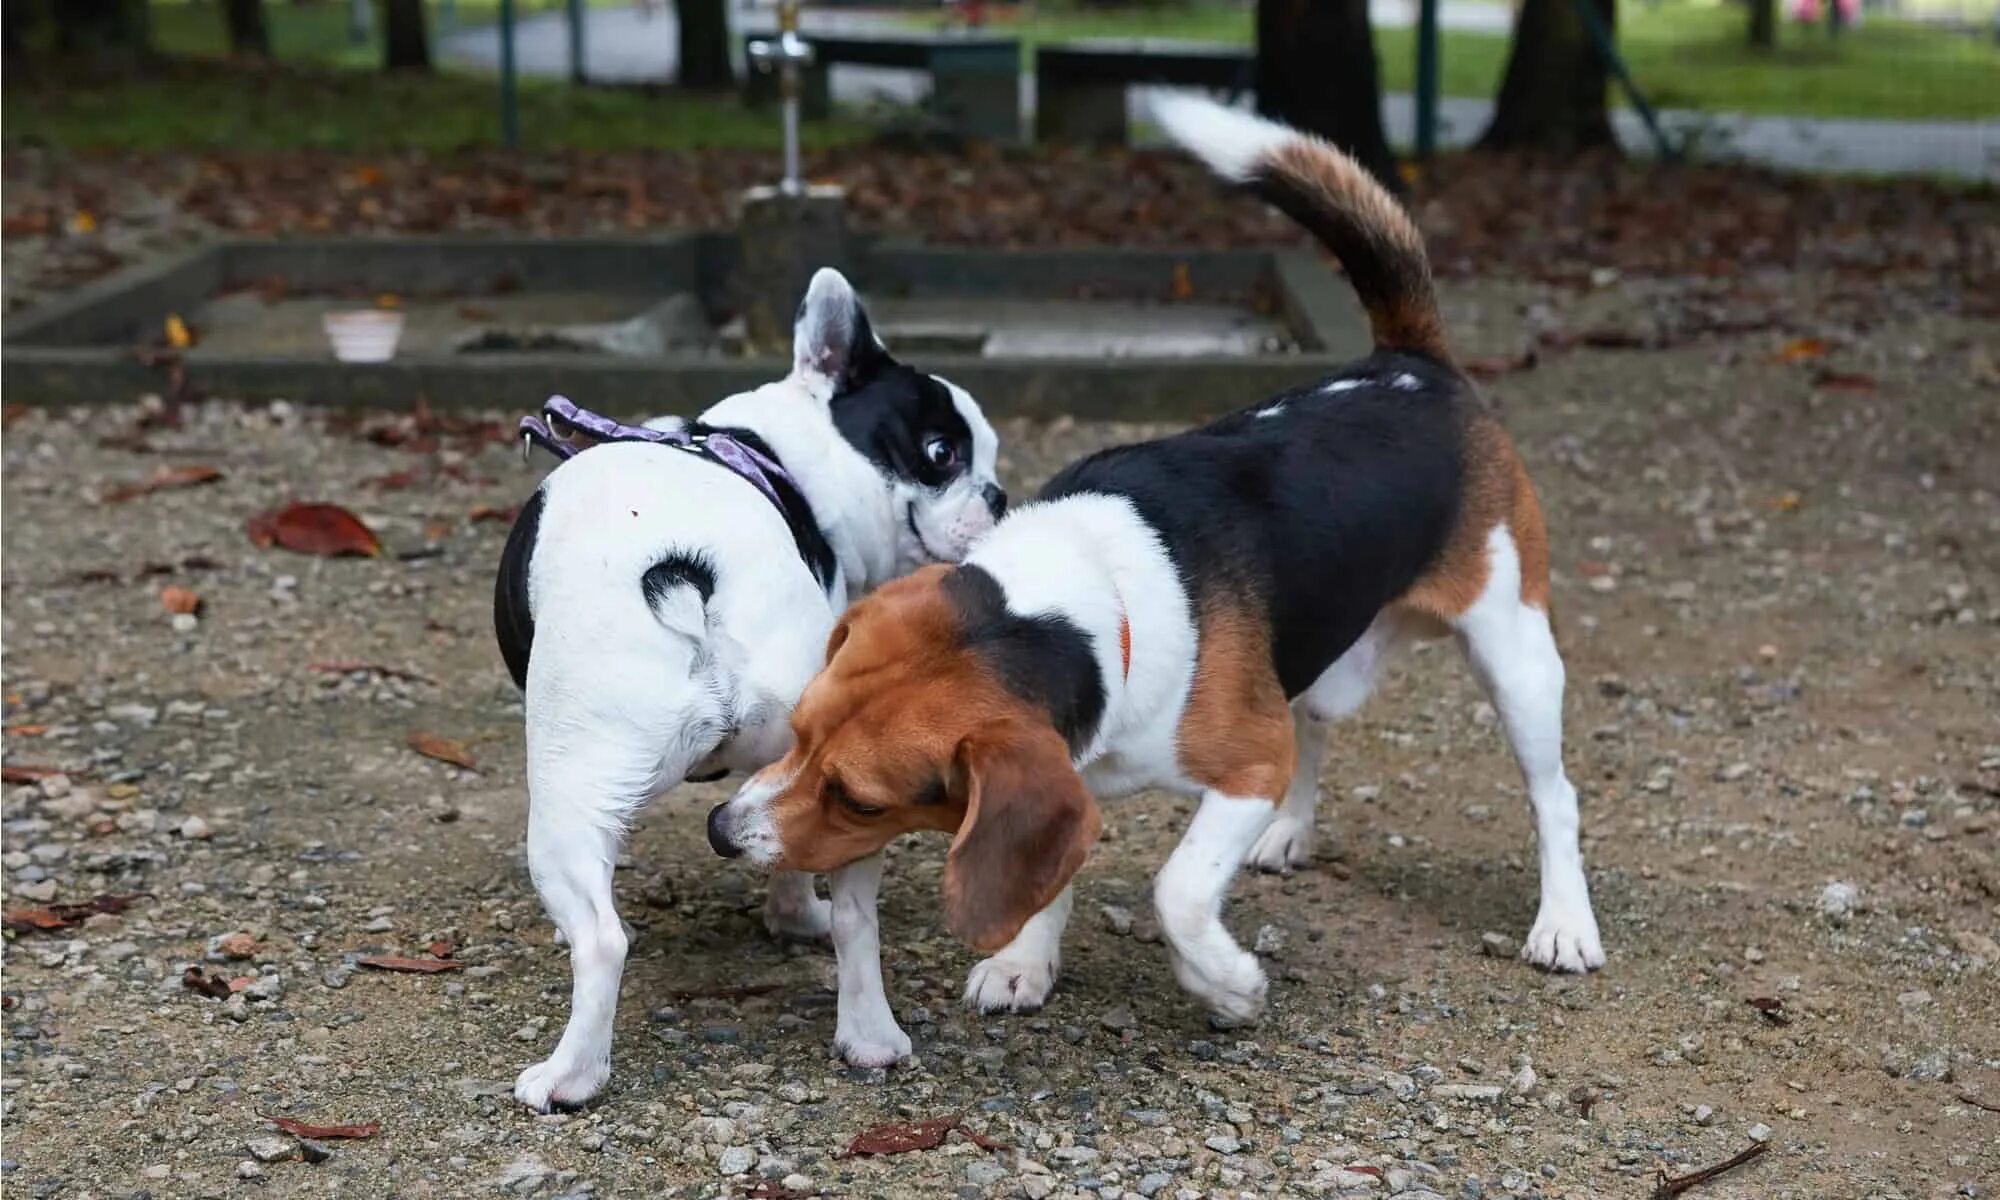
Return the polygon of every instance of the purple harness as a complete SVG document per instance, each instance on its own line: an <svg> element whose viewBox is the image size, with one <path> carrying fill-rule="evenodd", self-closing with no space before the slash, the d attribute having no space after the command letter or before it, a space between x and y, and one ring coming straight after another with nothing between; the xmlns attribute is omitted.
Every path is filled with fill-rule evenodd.
<svg viewBox="0 0 2000 1200"><path fill-rule="evenodd" d="M576 430L600 442L640 442L668 446L711 459L753 485L791 521L793 516L780 488L803 497L803 491L776 460L725 430L690 432L686 429L662 430L625 424L579 406L558 394L545 401L541 417L524 416L519 424L524 456L531 445L539 445L563 460L573 457L580 449L565 440L568 430Z"/></svg>

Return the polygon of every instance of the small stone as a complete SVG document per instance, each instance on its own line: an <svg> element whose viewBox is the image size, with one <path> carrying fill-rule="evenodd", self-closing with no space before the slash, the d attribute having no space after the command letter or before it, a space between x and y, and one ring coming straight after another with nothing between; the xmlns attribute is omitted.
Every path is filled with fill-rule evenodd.
<svg viewBox="0 0 2000 1200"><path fill-rule="evenodd" d="M283 997L284 989L282 975L272 973L259 976L256 980L243 990L243 994L248 1000L264 1002L274 1002Z"/></svg>
<svg viewBox="0 0 2000 1200"><path fill-rule="evenodd" d="M797 1172L786 1175L780 1182L780 1186L789 1191L796 1193L811 1193L814 1189L812 1178Z"/></svg>
<svg viewBox="0 0 2000 1200"><path fill-rule="evenodd" d="M239 1178L247 1180L253 1180L265 1178L267 1174L265 1168L255 1161L243 1160L237 1164L236 1173Z"/></svg>
<svg viewBox="0 0 2000 1200"><path fill-rule="evenodd" d="M1223 1134L1209 1137L1204 1141L1204 1145L1209 1149L1224 1155L1234 1155L1242 1149L1242 1143L1238 1138L1232 1135Z"/></svg>
<svg viewBox="0 0 2000 1200"><path fill-rule="evenodd" d="M1119 1033L1135 1029L1138 1023L1130 1008L1123 1005L1119 1005L1106 1010L1100 1018L1101 1024L1108 1030Z"/></svg>
<svg viewBox="0 0 2000 1200"><path fill-rule="evenodd" d="M1510 1088L1515 1095L1524 1096L1532 1095L1538 1085L1538 1077L1532 1066L1523 1064L1510 1079Z"/></svg>
<svg viewBox="0 0 2000 1200"><path fill-rule="evenodd" d="M321 973L321 981L326 988L338 990L345 987L357 969L352 963L343 961L328 968Z"/></svg>
<svg viewBox="0 0 2000 1200"><path fill-rule="evenodd" d="M248 932L236 931L211 938L207 948L207 957L210 961L245 960L254 957L261 948L255 939Z"/></svg>
<svg viewBox="0 0 2000 1200"><path fill-rule="evenodd" d="M775 1092L779 1098L793 1104L802 1104L807 1102L811 1097L810 1089L804 1084L794 1081L789 1081L779 1085Z"/></svg>
<svg viewBox="0 0 2000 1200"><path fill-rule="evenodd" d="M361 927L362 932L375 933L392 932L396 927L394 920L387 916L380 916L372 919Z"/></svg>
<svg viewBox="0 0 2000 1200"><path fill-rule="evenodd" d="M198 615L193 613L173 613L170 618L170 628L177 633L191 633L197 630L200 624Z"/></svg>
<svg viewBox="0 0 2000 1200"><path fill-rule="evenodd" d="M246 1147L256 1160L266 1163L276 1162L292 1157L295 1152L295 1145L290 1139L276 1136L267 1136L253 1139L246 1143Z"/></svg>
<svg viewBox="0 0 2000 1200"><path fill-rule="evenodd" d="M1119 906L1107 904L1100 906L1100 912L1107 928L1116 936L1130 936L1134 926L1134 915L1130 910Z"/></svg>
<svg viewBox="0 0 2000 1200"><path fill-rule="evenodd" d="M1007 1178L1009 1173L1006 1167L991 1158L979 1158L966 1165L965 1173L968 1183L981 1188L991 1188Z"/></svg>
<svg viewBox="0 0 2000 1200"><path fill-rule="evenodd" d="M1897 998L1898 1005L1906 1009L1914 1009L1928 1006L1932 1001L1933 997L1927 990L1917 989L1900 993Z"/></svg>
<svg viewBox="0 0 2000 1200"><path fill-rule="evenodd" d="M1021 1181L1021 1190L1028 1200L1045 1200L1054 1191L1055 1183L1049 1176L1038 1175L1029 1175Z"/></svg>
<svg viewBox="0 0 2000 1200"><path fill-rule="evenodd" d="M1136 1185L1136 1189L1142 1196L1150 1198L1155 1196L1171 1184L1171 1176L1164 1172L1155 1171L1142 1176Z"/></svg>
<svg viewBox="0 0 2000 1200"><path fill-rule="evenodd" d="M299 1144L300 1153L304 1161L308 1163L319 1163L329 1160L333 1155L333 1150L321 1143L307 1139L300 1139Z"/></svg>
<svg viewBox="0 0 2000 1200"><path fill-rule="evenodd" d="M248 1021L250 1017L247 999L243 993L239 992L230 995L223 1004L223 1015L228 1019L239 1023Z"/></svg>
<svg viewBox="0 0 2000 1200"><path fill-rule="evenodd" d="M756 1163L756 1153L748 1146L731 1146L724 1149L717 1159L717 1168L719 1173L726 1176L733 1176L747 1173Z"/></svg>
<svg viewBox="0 0 2000 1200"><path fill-rule="evenodd" d="M1166 1124L1169 1119L1169 1115L1165 1110L1157 1109L1133 1109L1127 1111L1125 1115L1135 1123L1147 1127L1158 1127Z"/></svg>
<svg viewBox="0 0 2000 1200"><path fill-rule="evenodd" d="M213 831L209 822L199 815L190 815L177 828L178 835L185 840L194 841L207 840L213 836Z"/></svg>
<svg viewBox="0 0 2000 1200"><path fill-rule="evenodd" d="M1283 955L1288 935L1284 928L1274 924L1264 924L1258 928L1253 947L1254 953L1260 956L1274 957Z"/></svg>
<svg viewBox="0 0 2000 1200"><path fill-rule="evenodd" d="M1500 1098L1503 1089L1499 1085L1487 1084L1454 1084L1440 1084L1432 1089L1432 1095L1445 1099L1455 1099L1488 1103L1496 1101Z"/></svg>
<svg viewBox="0 0 2000 1200"><path fill-rule="evenodd" d="M39 781L39 789L45 799L59 799L69 794L73 783L66 774L53 774Z"/></svg>
<svg viewBox="0 0 2000 1200"><path fill-rule="evenodd" d="M1691 1115L1694 1122L1698 1125L1706 1127L1714 1124L1716 1117L1715 1111L1710 1105L1702 1104L1695 1107Z"/></svg>
<svg viewBox="0 0 2000 1200"><path fill-rule="evenodd" d="M1716 780L1723 782L1734 782L1739 781L1751 774L1753 770L1751 763L1739 761L1727 765L1719 769L1716 774Z"/></svg>
<svg viewBox="0 0 2000 1200"><path fill-rule="evenodd" d="M1834 881L1827 884L1822 890L1818 903L1819 912L1834 924L1845 924L1851 919L1858 905L1859 893L1855 885L1842 881Z"/></svg>
<svg viewBox="0 0 2000 1200"><path fill-rule="evenodd" d="M1773 1135L1773 1131L1769 1125L1760 1122L1750 1127L1746 1132L1746 1136L1752 1141L1761 1143L1768 1142Z"/></svg>
<svg viewBox="0 0 2000 1200"><path fill-rule="evenodd" d="M1745 960L1750 963L1755 964L1765 961L1765 954L1760 948L1753 946L1745 948L1743 955Z"/></svg>
<svg viewBox="0 0 2000 1200"><path fill-rule="evenodd" d="M1504 959L1513 959L1518 954L1518 944L1503 933L1488 931L1481 934L1481 953L1487 956Z"/></svg>

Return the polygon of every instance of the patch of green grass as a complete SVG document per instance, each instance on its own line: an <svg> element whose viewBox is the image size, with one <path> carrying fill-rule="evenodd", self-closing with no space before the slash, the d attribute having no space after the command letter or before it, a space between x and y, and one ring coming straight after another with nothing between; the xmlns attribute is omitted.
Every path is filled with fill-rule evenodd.
<svg viewBox="0 0 2000 1200"><path fill-rule="evenodd" d="M286 62L304 62L360 68L378 66L382 57L379 10L368 41L357 44L348 38L348 4L343 0L316 0L310 3L293 3L289 0L265 0L264 13L273 59ZM153 43L161 52L178 57L222 57L229 52L221 3L190 4L187 0L152 0L149 10ZM443 3L428 3L428 29L434 41L449 29L463 29L496 23L500 0L457 0L448 26ZM564 8L562 0L520 0L516 5L517 20ZM629 4L632 0L586 0L592 5Z"/></svg>
<svg viewBox="0 0 2000 1200"><path fill-rule="evenodd" d="M184 66L84 88L11 83L5 94L4 135L8 140L33 139L75 150L289 150L309 148L358 153L409 150L441 151L499 145L498 87L488 78L448 73L428 77L290 66L261 70ZM747 109L732 97L694 96L656 89L574 88L565 82L522 80L519 93L522 145L531 149L621 150L778 149L781 134L775 114ZM809 149L864 137L866 130L850 121L808 122L803 135Z"/></svg>
<svg viewBox="0 0 2000 1200"><path fill-rule="evenodd" d="M1822 27L1804 28L1782 21L1776 51L1758 52L1747 44L1747 17L1739 7L1686 0L1667 0L1657 5L1626 3L1620 7L1619 45L1635 78L1655 107L1684 107L1711 111L1854 117L1964 119L2000 116L2000 48L1990 36L1975 36L1927 25L1872 16L1835 40ZM1044 6L1020 22L994 23L993 30L1015 32L1028 44L1093 37L1159 37L1248 45L1254 37L1250 9L1201 7L1109 10ZM1442 92L1451 96L1489 98L1496 94L1509 47L1506 37L1447 30L1442 39ZM1414 87L1415 34L1412 29L1376 28L1375 37L1384 88L1401 91Z"/></svg>

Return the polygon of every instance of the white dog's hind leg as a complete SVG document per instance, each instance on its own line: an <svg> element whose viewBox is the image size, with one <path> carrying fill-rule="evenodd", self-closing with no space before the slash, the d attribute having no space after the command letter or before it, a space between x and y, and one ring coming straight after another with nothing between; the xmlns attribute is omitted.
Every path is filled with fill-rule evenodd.
<svg viewBox="0 0 2000 1200"><path fill-rule="evenodd" d="M832 904L816 894L813 875L803 872L777 871L769 877L764 917L767 930L774 938L783 941L818 941L828 937L832 927Z"/></svg>
<svg viewBox="0 0 2000 1200"><path fill-rule="evenodd" d="M1154 882L1156 910L1179 982L1227 1019L1251 1020L1263 1010L1267 985L1264 973L1253 954L1241 948L1219 919L1226 890L1253 844L1273 819L1273 804L1263 797L1234 797L1212 790L1205 793L1191 825Z"/></svg>
<svg viewBox="0 0 2000 1200"><path fill-rule="evenodd" d="M1517 551L1505 527L1496 528L1489 544L1491 574L1485 593L1453 623L1473 670L1491 697L1525 781L1536 819L1540 873L1540 907L1521 954L1525 960L1556 971L1581 972L1601 967L1605 960L1580 851L1577 797L1562 765L1562 709L1566 673L1545 612L1520 600L1520 569Z"/></svg>

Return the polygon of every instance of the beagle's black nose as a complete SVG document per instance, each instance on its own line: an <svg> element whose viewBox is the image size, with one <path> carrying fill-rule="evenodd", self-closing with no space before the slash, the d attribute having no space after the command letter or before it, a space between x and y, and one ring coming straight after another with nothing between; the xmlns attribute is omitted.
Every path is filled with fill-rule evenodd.
<svg viewBox="0 0 2000 1200"><path fill-rule="evenodd" d="M720 804L710 811L707 826L707 835L711 846L717 854L725 858L738 857L743 853L742 848L730 841L723 827L723 814L727 804Z"/></svg>
<svg viewBox="0 0 2000 1200"><path fill-rule="evenodd" d="M996 521L1006 514L1008 501L1005 491L996 484L988 484L983 487L982 496Z"/></svg>

